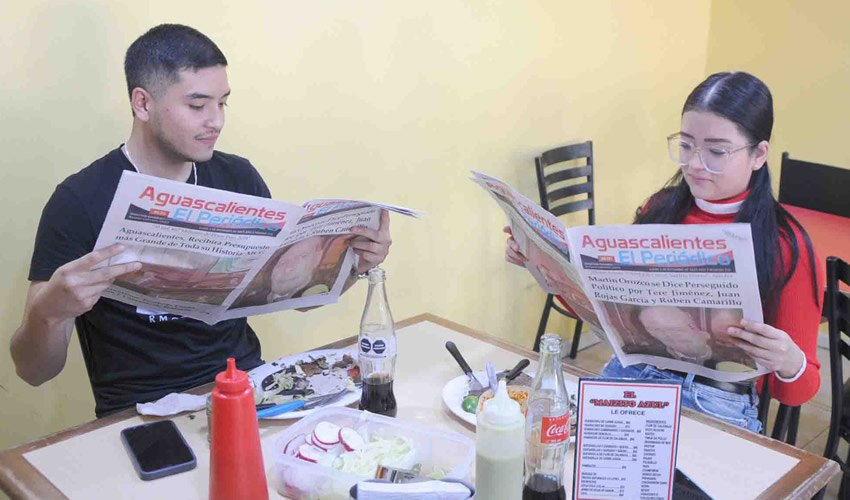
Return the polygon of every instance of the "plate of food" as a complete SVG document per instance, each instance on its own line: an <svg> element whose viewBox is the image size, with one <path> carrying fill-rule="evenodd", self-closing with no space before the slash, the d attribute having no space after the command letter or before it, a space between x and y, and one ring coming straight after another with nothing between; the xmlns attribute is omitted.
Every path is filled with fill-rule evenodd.
<svg viewBox="0 0 850 500"><path fill-rule="evenodd" d="M333 349L305 352L283 357L260 366L248 372L249 380L254 389L256 404L260 407L280 404L300 399L309 400L322 396L338 393L347 389L341 398L333 398L332 402L305 410L296 410L266 418L279 419L289 419L300 418L326 406L346 406L359 400L361 393L360 385L361 381L356 351L352 349Z"/></svg>
<svg viewBox="0 0 850 500"><path fill-rule="evenodd" d="M492 391L488 389L479 398L468 397L469 381L465 374L451 380L443 387L442 398L445 405L455 416L472 425L476 425L476 413L480 411L485 401L492 397ZM526 411L531 381L535 374L531 372L525 372L526 377L520 376L508 384L508 391L510 396L519 403L522 410ZM566 388L570 395L571 417L571 441L575 440L576 394L578 389L576 383L570 380L565 380ZM476 379L480 381L486 388L488 377L485 371L472 372Z"/></svg>

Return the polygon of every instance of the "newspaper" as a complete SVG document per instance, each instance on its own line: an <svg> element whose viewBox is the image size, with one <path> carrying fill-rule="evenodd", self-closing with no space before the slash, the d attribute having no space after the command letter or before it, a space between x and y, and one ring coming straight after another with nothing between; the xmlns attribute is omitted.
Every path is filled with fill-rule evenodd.
<svg viewBox="0 0 850 500"><path fill-rule="evenodd" d="M402 207L353 200L335 199L312 200L301 205L183 183L125 171L121 179L95 246L97 250L119 242L127 249L101 265L142 262L141 270L118 277L102 296L136 306L141 314L174 314L193 318L212 324L221 320L297 308L317 306L336 302L348 277L356 265L357 257L350 247L353 226L379 227L380 211L385 209L420 218L421 212Z"/></svg>
<svg viewBox="0 0 850 500"><path fill-rule="evenodd" d="M527 259L526 266L545 292L561 296L580 319L609 344L623 366L647 363L663 368L692 373L727 382L752 379L767 372L735 344L727 332L729 326L738 325L741 319L764 322L756 272L750 224L587 226L568 228L556 217L500 180L475 171L472 180L488 192L507 215L513 235Z"/></svg>

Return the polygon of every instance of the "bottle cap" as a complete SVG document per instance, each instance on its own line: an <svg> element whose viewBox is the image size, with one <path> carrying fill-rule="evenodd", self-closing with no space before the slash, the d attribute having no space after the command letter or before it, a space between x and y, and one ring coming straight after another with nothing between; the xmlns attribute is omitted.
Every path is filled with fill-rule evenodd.
<svg viewBox="0 0 850 500"><path fill-rule="evenodd" d="M249 385L247 373L236 368L235 358L228 358L226 370L216 375L216 388L220 391L226 393L236 393L244 391Z"/></svg>
<svg viewBox="0 0 850 500"><path fill-rule="evenodd" d="M376 266L369 270L368 269L367 275L370 283L377 283L384 282L386 278L386 274L383 268L379 267L380 266Z"/></svg>
<svg viewBox="0 0 850 500"><path fill-rule="evenodd" d="M495 397L485 402L483 410L479 416L487 423L499 426L507 426L523 419L523 417L519 403L509 397L505 380L499 382Z"/></svg>
<svg viewBox="0 0 850 500"><path fill-rule="evenodd" d="M545 351L555 353L560 352L562 340L558 334L550 333L545 333L541 338L540 344L540 348L541 352Z"/></svg>

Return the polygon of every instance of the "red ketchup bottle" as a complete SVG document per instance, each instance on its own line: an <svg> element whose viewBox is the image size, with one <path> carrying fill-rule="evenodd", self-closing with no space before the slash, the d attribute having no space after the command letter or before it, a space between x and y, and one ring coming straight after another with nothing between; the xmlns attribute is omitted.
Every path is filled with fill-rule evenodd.
<svg viewBox="0 0 850 500"><path fill-rule="evenodd" d="M269 500L253 391L250 387L247 374L243 371L237 370L234 358L227 358L227 370L216 375L216 384L212 394L210 467L209 500Z"/></svg>

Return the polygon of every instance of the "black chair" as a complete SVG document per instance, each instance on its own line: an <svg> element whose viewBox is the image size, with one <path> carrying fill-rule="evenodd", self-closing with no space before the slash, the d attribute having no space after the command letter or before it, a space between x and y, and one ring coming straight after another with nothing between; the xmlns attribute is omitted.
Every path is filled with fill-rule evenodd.
<svg viewBox="0 0 850 500"><path fill-rule="evenodd" d="M797 435L799 424L801 410L801 406L791 406L780 403L775 419L771 433L771 438L782 441L793 446L796 446ZM764 377L759 399L759 419L763 424L762 434L766 435L769 427L768 417L770 404L772 399L769 392L767 377Z"/></svg>
<svg viewBox="0 0 850 500"><path fill-rule="evenodd" d="M850 169L792 159L787 151L782 156L779 196L780 203L844 217L850 217L850 198L846 195L850 182ZM826 321L826 309L827 301L825 298L822 321Z"/></svg>
<svg viewBox="0 0 850 500"><path fill-rule="evenodd" d="M593 171L593 160L592 141L560 147L543 152L540 156L535 158L536 174L541 206L555 216L584 211L588 211L588 225L595 225ZM554 310L576 321L569 357L576 358L583 323L581 319L555 303L554 296L548 293L532 350L539 351L540 338L545 332L551 310ZM574 165L583 160L585 165Z"/></svg>
<svg viewBox="0 0 850 500"><path fill-rule="evenodd" d="M799 160L791 159L788 152L783 152L782 157L779 190L779 202L804 208L846 217L850 217L850 198L847 194L850 183L850 170L832 166Z"/></svg>
<svg viewBox="0 0 850 500"><path fill-rule="evenodd" d="M850 442L850 382L844 379L842 362L844 358L850 359L850 344L844 335L850 336L850 297L839 289L840 284L850 285L850 265L837 257L828 257L827 262L827 299L825 305L828 317L831 390L832 397L830 426L824 456L839 463L843 473L838 498L845 499L850 493L848 486L850 482L850 452L843 461L838 455L839 438Z"/></svg>

